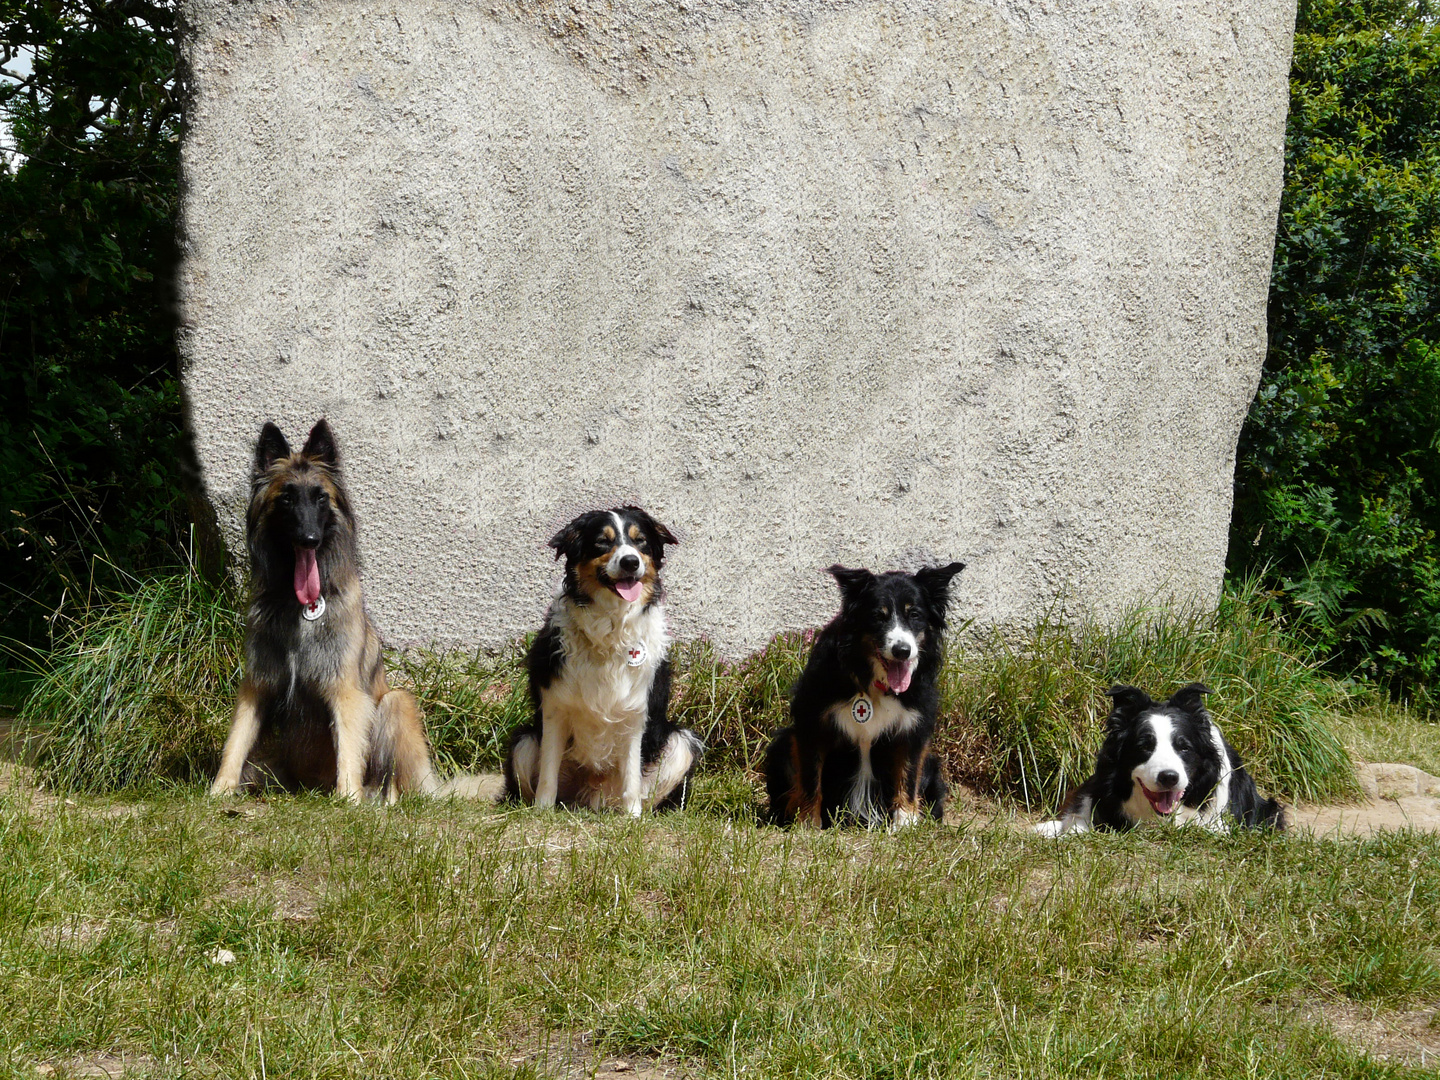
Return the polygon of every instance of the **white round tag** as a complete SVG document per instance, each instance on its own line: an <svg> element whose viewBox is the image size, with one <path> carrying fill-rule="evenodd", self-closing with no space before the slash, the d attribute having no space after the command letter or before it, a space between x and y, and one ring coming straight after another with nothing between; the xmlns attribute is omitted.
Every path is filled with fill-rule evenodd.
<svg viewBox="0 0 1440 1080"><path fill-rule="evenodd" d="M318 597L312 605L302 606L301 614L303 618L308 621L314 621L319 619L325 614L326 608L326 602L323 595Z"/></svg>
<svg viewBox="0 0 1440 1080"><path fill-rule="evenodd" d="M626 646L625 658L628 666L632 667L639 667L645 662L647 655L647 648L643 640Z"/></svg>
<svg viewBox="0 0 1440 1080"><path fill-rule="evenodd" d="M852 717L857 723L864 724L873 716L873 705L867 697L862 696L857 698L852 705Z"/></svg>

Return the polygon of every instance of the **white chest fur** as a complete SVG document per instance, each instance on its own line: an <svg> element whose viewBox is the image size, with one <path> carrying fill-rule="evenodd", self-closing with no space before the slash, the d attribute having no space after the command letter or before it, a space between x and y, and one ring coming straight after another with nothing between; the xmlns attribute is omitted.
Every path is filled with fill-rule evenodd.
<svg viewBox="0 0 1440 1080"><path fill-rule="evenodd" d="M558 675L541 694L544 717L564 720L572 741L565 756L594 770L605 771L619 766L631 741L643 731L648 711L649 695L658 669L668 650L663 605L656 604L646 608L606 596L589 605L578 606L561 596L554 603L551 619L561 638L565 661ZM644 659L633 667L627 658L635 645L643 646Z"/></svg>
<svg viewBox="0 0 1440 1080"><path fill-rule="evenodd" d="M878 822L885 816L871 759L871 748L874 741L885 734L903 734L919 723L920 713L904 706L895 695L866 696L874 708L869 719L862 723L855 718L854 698L838 703L827 714L831 723L859 748L860 766L847 798L850 811L860 823L868 826Z"/></svg>
<svg viewBox="0 0 1440 1080"><path fill-rule="evenodd" d="M919 721L920 715L917 711L906 708L895 695L888 694L867 697L874 708L869 719L864 724L855 719L853 705L855 699L848 699L835 705L828 714L831 723L861 750L863 759L868 762L870 747L874 740L887 733L901 734L913 728Z"/></svg>

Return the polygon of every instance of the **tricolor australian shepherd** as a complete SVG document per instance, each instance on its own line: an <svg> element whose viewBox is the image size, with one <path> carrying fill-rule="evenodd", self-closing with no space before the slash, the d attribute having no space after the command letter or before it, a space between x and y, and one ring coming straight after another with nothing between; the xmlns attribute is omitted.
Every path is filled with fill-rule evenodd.
<svg viewBox="0 0 1440 1080"><path fill-rule="evenodd" d="M801 823L822 828L846 820L866 826L910 824L924 812L941 818L947 789L930 746L939 702L938 686L949 585L964 564L956 562L943 567L925 568L913 575L897 572L876 575L865 569L829 568L841 589L842 611L820 633L792 696L792 724L777 733L765 756L770 820L778 824Z"/></svg>
<svg viewBox="0 0 1440 1080"><path fill-rule="evenodd" d="M596 809L614 807L638 817L647 803L658 810L683 805L704 744L692 731L674 726L667 718L671 676L660 575L665 546L678 543L672 533L640 508L630 506L582 514L549 540L557 558L565 558L564 582L526 659L535 720L513 734L504 765L506 797L548 808L558 804Z"/></svg>
<svg viewBox="0 0 1440 1080"><path fill-rule="evenodd" d="M1232 746L1226 741L1204 705L1203 695L1212 692L1201 683L1191 683L1158 704L1136 687L1119 685L1107 692L1112 700L1106 735L1098 755L1094 775L1069 795L1058 819L1037 825L1036 832L1052 837L1093 828L1123 831L1142 823L1172 817L1181 822L1195 822L1212 831L1228 832L1230 819L1245 827L1285 829L1285 815L1278 801L1262 797Z"/></svg>

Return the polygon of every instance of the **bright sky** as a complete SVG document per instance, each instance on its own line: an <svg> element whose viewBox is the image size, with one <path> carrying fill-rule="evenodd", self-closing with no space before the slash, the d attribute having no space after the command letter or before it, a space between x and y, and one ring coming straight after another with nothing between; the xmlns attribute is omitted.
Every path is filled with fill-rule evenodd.
<svg viewBox="0 0 1440 1080"><path fill-rule="evenodd" d="M0 71L0 75L4 75L19 79L28 75L32 71L33 52L22 47L16 57ZM13 167L19 164L18 156L12 152L9 126L0 119L0 155Z"/></svg>

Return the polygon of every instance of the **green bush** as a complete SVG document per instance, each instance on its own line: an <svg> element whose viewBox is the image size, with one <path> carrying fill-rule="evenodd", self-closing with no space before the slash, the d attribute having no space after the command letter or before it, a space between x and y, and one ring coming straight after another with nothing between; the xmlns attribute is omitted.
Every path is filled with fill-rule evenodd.
<svg viewBox="0 0 1440 1080"><path fill-rule="evenodd" d="M17 49L33 57L33 70L19 79L0 77L0 115L13 137L0 155L0 563L5 569L0 597L0 633L38 645L48 641L48 616L82 606L93 590L124 587L125 575L172 564L189 514L182 478L194 468L183 424L170 283L178 184L180 112L185 90L174 44L176 13L173 5L82 0L14 0L0 5L0 68L18 74Z"/></svg>
<svg viewBox="0 0 1440 1080"><path fill-rule="evenodd" d="M1240 440L1229 562L1233 574L1263 573L1272 603L1319 644L1334 669L1364 673L1401 694L1426 700L1440 664L1440 357L1440 19L1429 0L1366 2L1303 0L1299 6L1286 145L1286 171L1270 292L1269 349L1261 385Z"/></svg>

